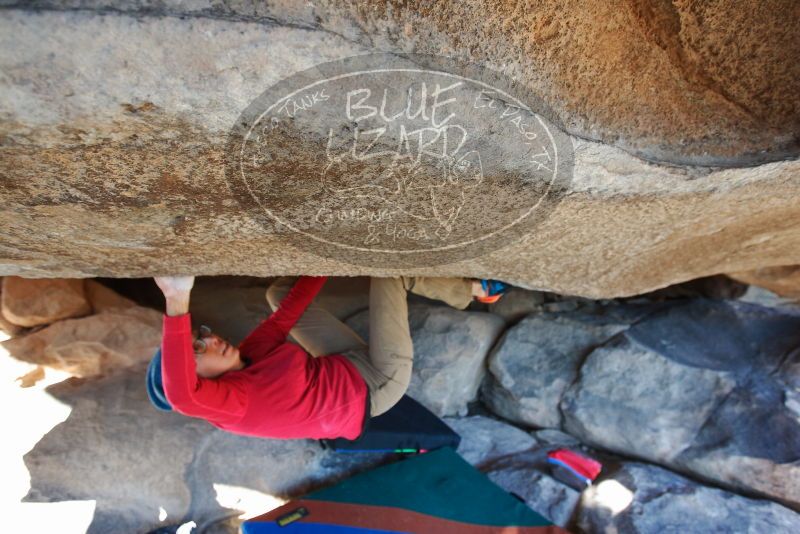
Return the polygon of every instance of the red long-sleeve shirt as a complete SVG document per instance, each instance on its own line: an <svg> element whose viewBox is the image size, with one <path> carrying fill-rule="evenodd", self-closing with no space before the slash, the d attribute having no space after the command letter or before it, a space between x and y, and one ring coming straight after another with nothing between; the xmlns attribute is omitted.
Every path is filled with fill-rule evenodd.
<svg viewBox="0 0 800 534"><path fill-rule="evenodd" d="M317 439L343 437L353 440L360 435L364 422L367 393L366 383L354 365L342 355L331 355L315 358L297 345L286 341L289 332L326 281L327 277L301 277L280 304L279 309L257 327L239 346L240 354L251 361L243 370L228 372L214 379L197 377L193 350L190 315L164 316L162 348L162 377L165 394L174 409L182 414L205 419L215 426L237 434L274 438L312 438Z"/></svg>

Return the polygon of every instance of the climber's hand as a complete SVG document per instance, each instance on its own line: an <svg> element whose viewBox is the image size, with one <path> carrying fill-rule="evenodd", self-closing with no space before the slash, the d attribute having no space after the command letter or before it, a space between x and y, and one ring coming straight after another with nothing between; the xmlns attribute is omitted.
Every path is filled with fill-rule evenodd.
<svg viewBox="0 0 800 534"><path fill-rule="evenodd" d="M165 277L155 277L154 280L166 298L182 296L186 296L190 293L193 286L195 277L193 276L169 276Z"/></svg>
<svg viewBox="0 0 800 534"><path fill-rule="evenodd" d="M189 312L189 302L191 290L194 282L194 276L170 276L166 277L155 277L154 280L164 295L166 300L166 314L170 316L176 316L185 314Z"/></svg>

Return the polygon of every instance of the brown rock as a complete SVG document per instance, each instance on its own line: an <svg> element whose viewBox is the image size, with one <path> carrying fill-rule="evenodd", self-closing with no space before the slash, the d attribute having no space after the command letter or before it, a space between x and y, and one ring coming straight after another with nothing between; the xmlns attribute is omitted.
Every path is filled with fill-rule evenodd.
<svg viewBox="0 0 800 534"><path fill-rule="evenodd" d="M85 280L85 287L86 295L92 307L93 313L99 313L110 309L119 308L129 308L137 305L135 302L122 296L100 283L93 280Z"/></svg>
<svg viewBox="0 0 800 534"><path fill-rule="evenodd" d="M800 75L800 41L797 37L800 9L794 0L765 0L758 2L619 0L586 3L576 0L480 0L433 5L421 0L360 2L356 0L322 0L301 4L292 1L187 3L120 0L74 1L40 0L36 8L59 10L80 5L84 15L59 21L63 15L44 12L30 30L45 36L56 54L39 56L42 81L71 66L69 53L80 50L83 65L102 73L104 54L118 54L135 41L146 57L150 43L168 46L174 53L163 65L145 62L131 47L127 71L118 74L138 83L125 85L126 79L87 77L96 88L105 83L115 105L127 111L132 122L153 111L176 109L171 91L194 91L192 120L213 119L220 106L215 97L201 92L225 94L228 100L239 98L242 84L252 82L258 71L273 81L296 69L338 57L380 50L411 53L446 55L502 71L538 94L574 135L618 146L652 160L699 164L730 164L775 160L799 152L800 108L796 105ZM58 91L50 90L61 114L74 105L76 114L88 112L83 100L64 100ZM266 21L278 27L279 37L254 44L248 33L270 31L260 26ZM64 120L64 136L76 139L93 138L83 127ZM253 62L260 45L266 54L280 54L281 62L267 65ZM91 49L89 41L74 34L90 32L95 41L109 37L106 49ZM24 77L16 77L21 91L43 93L46 81L23 86ZM15 31L19 45L24 24L10 20L8 32ZM64 93L76 89L74 76L61 84ZM182 84L163 84L160 69ZM18 57L37 55L39 46L19 51ZM226 38L210 46L204 37L217 34ZM139 14L129 21L111 13ZM202 42L202 59L191 53ZM249 73L229 77L229 68ZM210 79L217 88L201 86ZM143 87L153 77L153 89ZM251 98L267 87L258 86ZM35 17L25 12L16 18ZM291 34L300 25L299 37Z"/></svg>
<svg viewBox="0 0 800 534"><path fill-rule="evenodd" d="M775 155L797 154L800 108L796 105L800 76L800 43L796 29L800 21L800 9L794 0L773 0L744 4L719 1L693 1L615 0L600 2L541 0L527 2L486 0L449 3L446 8L415 0L399 4L385 0L365 9L359 2L333 2L352 17L363 31L362 43L371 37L406 52L447 54L496 67L518 79L549 103L574 135L613 144L649 159L679 163L714 164L764 160L762 149ZM402 31L405 25L413 26L413 36Z"/></svg>
<svg viewBox="0 0 800 534"><path fill-rule="evenodd" d="M86 298L83 280L49 279L34 280L11 276L3 278L2 287L2 314L9 321L19 326L30 327L53 323L61 319L85 315L91 312L91 307Z"/></svg>
<svg viewBox="0 0 800 534"><path fill-rule="evenodd" d="M16 325L10 322L3 317L0 311L0 330L6 334L13 337L13 336L17 335L25 329L18 325Z"/></svg>
<svg viewBox="0 0 800 534"><path fill-rule="evenodd" d="M5 341L1 344L11 356L20 360L66 371L76 376L84 377L105 374L150 359L161 342L161 314L154 310L138 307L112 309L87 317L60 321L34 333Z"/></svg>
<svg viewBox="0 0 800 534"><path fill-rule="evenodd" d="M12 337L18 334L24 330L24 328L9 321L3 316L2 310L2 306L0 306L0 331ZM0 302L2 302L2 279L0 279Z"/></svg>
<svg viewBox="0 0 800 534"><path fill-rule="evenodd" d="M34 369L17 378L17 383L18 381L21 388L26 388L31 387L41 380L45 378L45 371L44 367L37 365Z"/></svg>
<svg viewBox="0 0 800 534"><path fill-rule="evenodd" d="M780 296L792 299L796 299L800 300L800 265L788 265L790 266L771 267L767 267L744 272L738 272L729 274L730 277L745 283L765 288Z"/></svg>
<svg viewBox="0 0 800 534"><path fill-rule="evenodd" d="M183 3L117 2L78 2L82 10L64 10L65 2L37 1L37 11L9 10L0 21L0 33L14 35L15 53L2 56L0 96L10 111L0 124L0 174L7 176L0 191L1 273L34 277L147 276L167 273L277 275L292 274L465 276L499 278L528 288L596 298L633 295L702 276L800 263L800 218L797 133L800 129L798 4L789 0L770 0L756 5L719 2L542 2L454 3L435 9L417 4L326 2L307 4L275 2L250 12L237 3L198 7ZM273 83L316 64L377 50L444 54L499 69L542 98L574 135L575 177L566 196L543 225L505 249L456 263L423 268L374 268L287 245L285 230L260 209L244 208L230 192L224 173L226 135L244 108ZM302 179L314 158L285 162ZM469 223L486 227L496 211L490 209ZM106 77L109 67L123 64L129 67ZM692 167L685 164L730 166L735 168ZM265 65L263 57L281 57Z"/></svg>

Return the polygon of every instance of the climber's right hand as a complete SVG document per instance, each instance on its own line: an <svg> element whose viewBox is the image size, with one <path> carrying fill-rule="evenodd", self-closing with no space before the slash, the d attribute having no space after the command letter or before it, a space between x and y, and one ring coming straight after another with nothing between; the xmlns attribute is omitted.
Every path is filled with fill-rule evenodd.
<svg viewBox="0 0 800 534"><path fill-rule="evenodd" d="M166 277L155 277L154 280L165 296L166 304L166 314L169 316L177 316L189 313L189 307L190 295L194 282L194 276L168 276Z"/></svg>
<svg viewBox="0 0 800 534"><path fill-rule="evenodd" d="M166 298L188 296L190 293L194 283L195 277L193 276L166 276L164 277L155 277L154 280Z"/></svg>

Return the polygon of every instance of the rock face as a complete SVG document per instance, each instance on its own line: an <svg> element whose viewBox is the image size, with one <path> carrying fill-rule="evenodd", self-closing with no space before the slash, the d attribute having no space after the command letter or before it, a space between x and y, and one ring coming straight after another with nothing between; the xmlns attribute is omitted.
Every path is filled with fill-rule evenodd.
<svg viewBox="0 0 800 534"><path fill-rule="evenodd" d="M25 330L25 328L9 321L3 314L2 310L2 306L0 304L0 331L1 331L10 336L16 335ZM0 303L2 300L2 283L0 280Z"/></svg>
<svg viewBox="0 0 800 534"><path fill-rule="evenodd" d="M467 414L467 404L475 399L485 372L485 359L494 342L502 331L504 323L501 318L487 313L462 311L443 306L419 304L409 306L409 321L414 347L414 359L413 374L408 393L412 397L440 416ZM369 338L368 312L361 312L348 319L347 324L365 340Z"/></svg>
<svg viewBox="0 0 800 534"><path fill-rule="evenodd" d="M98 313L114 309L122 309L136 306L135 302L118 294L114 291L99 283L93 280L85 280L84 287L86 294L88 300L94 313Z"/></svg>
<svg viewBox="0 0 800 534"><path fill-rule="evenodd" d="M483 388L485 400L497 413L526 425L562 428L586 443L675 468L746 493L767 496L799 508L800 446L800 416L797 385L800 338L800 314L791 310L771 309L746 303L698 299L672 302L659 309L641 307L617 315L616 322L579 315L566 324L564 314L532 315L507 332L490 359L490 376ZM628 306L613 306L610 310L625 310Z"/></svg>
<svg viewBox="0 0 800 534"><path fill-rule="evenodd" d="M743 282L765 288L781 296L796 300L800 300L800 266L796 265L791 266L775 267L767 267L746 272L730 273L730 276Z"/></svg>
<svg viewBox="0 0 800 534"><path fill-rule="evenodd" d="M649 157L677 162L714 163L764 159L763 148L774 158L798 150L796 134L800 119L793 103L800 71L793 61L800 50L793 28L800 16L789 0L772 0L749 10L723 3L666 5L643 2L613 2L600 6L544 1L527 10L513 2L458 4L434 10L415 0L399 6L381 1L368 10L353 1L323 0L299 6L289 1L262 5L256 2L188 4L179 1L79 0L38 0L36 7L55 10L78 7L99 12L113 8L117 13L156 19L160 25L163 18L184 17L204 25L208 19L221 21L208 27L217 33L235 21L242 27L256 22L279 31L301 30L312 38L327 37L333 46L345 43L403 52L446 54L496 66L537 90L578 136L616 144ZM285 49L284 63L273 70L290 68L291 51ZM117 16L101 23L115 25ZM124 31L148 31L135 26ZM69 22L83 23L78 15Z"/></svg>
<svg viewBox="0 0 800 534"><path fill-rule="evenodd" d="M25 500L29 502L46 502L68 500L97 500L97 505L89 533L114 531L143 532L161 526L173 525L194 520L200 531L237 532L237 505L247 504L223 498L226 491L239 491L238 496L255 494L257 507L251 513L281 504L283 498L301 495L324 480L335 479L353 470L352 463L335 458L311 440L286 441L246 438L222 432L203 421L172 413L159 412L149 404L144 388L144 368L89 382L74 379L50 388L49 392L72 408L70 416L46 435L24 458L31 475L31 489ZM375 462L374 458L362 462L364 468ZM159 520L159 509L164 509L166 518Z"/></svg>
<svg viewBox="0 0 800 534"><path fill-rule="evenodd" d="M496 414L521 424L547 428L560 428L563 421L558 401L572 383L576 381L583 361L592 350L628 328L631 323L653 309L648 307L619 307L600 309L597 313L582 311L531 314L505 332L494 348L488 362L490 373L483 387L483 399Z"/></svg>
<svg viewBox="0 0 800 534"><path fill-rule="evenodd" d="M386 459L367 455L337 455L308 440L272 440L243 437L225 433L200 420L155 410L148 402L142 380L144 369L141 365L114 375L90 380L76 378L49 388L48 393L71 408L68 418L45 434L24 459L32 481L25 502L97 501L89 532L127 531L143 532L193 521L201 532L237 533L240 512L252 514L269 510L286 500L374 466ZM800 516L778 504L749 499L717 489L707 488L655 466L602 459L609 468L597 486L581 494L551 477L544 461L547 451L562 446L578 447L569 437L553 431L539 431L533 436L504 423L483 416L447 419L447 423L465 436L458 451L501 487L522 497L531 507L560 524L578 525L586 531L629 531L643 533L728 529L737 532L747 525L755 532L795 532Z"/></svg>
<svg viewBox="0 0 800 534"><path fill-rule="evenodd" d="M77 317L90 313L92 309L90 303L85 296L84 281L72 279L32 280L11 276L2 279L2 314L6 320L19 326L30 327L48 324L64 318Z"/></svg>
<svg viewBox="0 0 800 534"><path fill-rule="evenodd" d="M537 440L527 433L511 425L483 416L472 416L462 418L448 417L443 420L462 437L461 442L457 451L464 459L476 466L494 461L505 456L530 449L537 445Z"/></svg>
<svg viewBox="0 0 800 534"><path fill-rule="evenodd" d="M76 376L86 377L109 373L150 359L161 342L161 313L151 309L135 306L131 307L110 309L94 315L77 319L69 319L57 322L33 333L2 342L2 347L17 359L66 371Z"/></svg>
<svg viewBox="0 0 800 534"><path fill-rule="evenodd" d="M774 503L746 498L717 489L702 486L675 474L651 465L635 463L626 463L610 477L583 492L577 516L577 524L583 532L627 532L639 534L665 532L768 532L793 533L800 527L800 516L791 510Z"/></svg>
<svg viewBox="0 0 800 534"><path fill-rule="evenodd" d="M590 354L581 370L581 381L572 386L562 401L566 429L590 442L614 450L627 452L701 476L739 490L770 496L800 508L800 415L797 410L797 376L800 339L800 315L780 312L746 304L697 301L685 306L667 309L635 325L622 336ZM624 410L625 419L610 413Z"/></svg>
<svg viewBox="0 0 800 534"><path fill-rule="evenodd" d="M508 322L512 323L521 319L532 312L540 310L545 301L545 294L541 292L522 289L514 287L507 292L498 302L494 303L489 306L491 312L502 317Z"/></svg>
<svg viewBox="0 0 800 534"><path fill-rule="evenodd" d="M221 277L223 278L201 279L197 280L192 292L190 308L193 324L198 326L204 324L208 326L216 333L232 343L237 345L271 313L266 298L266 290L269 284L268 280L233 277Z"/></svg>
<svg viewBox="0 0 800 534"><path fill-rule="evenodd" d="M487 467L486 473L492 481L504 489L519 496L533 509L559 526L567 526L580 499L580 493L550 476L546 458L548 448L537 442L537 447L533 450L508 456Z"/></svg>
<svg viewBox="0 0 800 534"><path fill-rule="evenodd" d="M66 500L96 500L97 504L90 532L102 532L118 528L127 531L143 531L158 526L159 506L167 513L167 524L184 517L190 510L192 495L185 481L185 475L192 462L193 448L200 443L208 428L205 423L173 414L163 414L150 407L143 385L144 369L138 373L122 375L107 381L85 386L78 380L65 382L50 389L50 393L73 408L69 418L49 432L25 457L25 463L31 475L31 490L24 500L28 502L46 502Z"/></svg>
<svg viewBox="0 0 800 534"><path fill-rule="evenodd" d="M617 459L603 455L604 471L594 485L580 492L551 477L545 454L561 446L581 451L580 445L570 436L554 431L541 431L529 436L501 422L481 417L471 417L462 419L447 419L448 423L465 437L458 452L482 469L494 483L524 499L529 506L558 525L586 532L632 532L641 533L713 531L792 532L800 525L800 515L776 503L747 498L718 489L704 486L659 467L635 462L621 462Z"/></svg>
<svg viewBox="0 0 800 534"><path fill-rule="evenodd" d="M226 133L249 103L277 81L319 63L375 51L435 53L496 69L536 96L574 137L574 174L565 196L538 228L504 249L448 265L404 267L402 274L496 277L531 288L592 297L629 296L704 275L800 263L800 231L791 223L798 215L798 122L797 10L789 0L766 2L752 9L725 3L664 5L645 2L613 2L588 8L579 3L544 2L531 9L507 1L487 9L481 2L441 8L378 3L366 10L356 2L193 4L182 2L43 1L34 10L5 8L0 23L4 53L0 66L6 75L0 85L3 183L0 189L0 223L4 229L0 274L36 277L143 276L165 273L280 275L285 274L398 274L390 267L369 267L288 247L284 227L262 221L264 212L241 205L228 189L224 173ZM486 227L499 215L491 208L469 224ZM313 142L294 130L277 143ZM487 127L480 140L504 146ZM285 163L299 172L312 164L299 160Z"/></svg>

